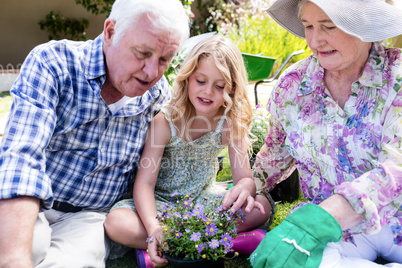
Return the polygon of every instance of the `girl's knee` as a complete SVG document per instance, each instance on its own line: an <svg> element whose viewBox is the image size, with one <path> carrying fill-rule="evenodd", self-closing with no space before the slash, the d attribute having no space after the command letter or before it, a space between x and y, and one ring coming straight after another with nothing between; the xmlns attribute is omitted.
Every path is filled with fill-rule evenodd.
<svg viewBox="0 0 402 268"><path fill-rule="evenodd" d="M123 208L119 208L111 211L107 216L104 223L104 228L107 235L112 239L116 234L121 232L125 232L127 224L128 225L130 221L131 220L129 220L132 216L130 212L133 212L129 209Z"/></svg>

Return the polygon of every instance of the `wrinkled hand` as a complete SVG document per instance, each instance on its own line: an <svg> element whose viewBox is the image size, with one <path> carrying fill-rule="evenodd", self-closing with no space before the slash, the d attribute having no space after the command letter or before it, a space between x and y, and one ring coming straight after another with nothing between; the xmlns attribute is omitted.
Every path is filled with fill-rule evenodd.
<svg viewBox="0 0 402 268"><path fill-rule="evenodd" d="M290 215L279 225L267 234L254 252L249 257L252 267L258 268L301 267L312 268L320 265L325 247L330 242L336 242L341 239L342 229L336 220L325 210L318 205L308 204L300 208Z"/></svg>
<svg viewBox="0 0 402 268"><path fill-rule="evenodd" d="M168 259L164 258L162 252L161 253L159 249L158 251L158 244L159 246L161 240L160 239L162 231L161 228L160 230L156 232L152 235L152 240L154 241L149 241L148 243L148 247L147 251L154 266L155 267L160 267L164 266L168 264Z"/></svg>
<svg viewBox="0 0 402 268"><path fill-rule="evenodd" d="M235 213L239 208L244 207L246 213L248 213L254 208L258 209L262 213L260 214L265 214L265 211L263 205L255 200L252 193L251 189L255 189L255 185L253 180L249 179L249 181L244 181L244 180L240 183L230 188L226 194L223 201L222 205L225 210L229 208L232 213Z"/></svg>

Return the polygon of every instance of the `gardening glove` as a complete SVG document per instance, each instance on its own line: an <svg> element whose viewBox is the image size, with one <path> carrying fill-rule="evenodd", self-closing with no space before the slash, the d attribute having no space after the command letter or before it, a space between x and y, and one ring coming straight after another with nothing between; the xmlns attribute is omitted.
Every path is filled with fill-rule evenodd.
<svg viewBox="0 0 402 268"><path fill-rule="evenodd" d="M332 215L318 205L308 204L300 208L290 215L279 225L267 234L254 252L249 257L252 267L258 268L295 267L304 267L311 268L320 266L324 249L329 242L338 242L341 238L342 234L342 230L338 222L334 219Z"/></svg>

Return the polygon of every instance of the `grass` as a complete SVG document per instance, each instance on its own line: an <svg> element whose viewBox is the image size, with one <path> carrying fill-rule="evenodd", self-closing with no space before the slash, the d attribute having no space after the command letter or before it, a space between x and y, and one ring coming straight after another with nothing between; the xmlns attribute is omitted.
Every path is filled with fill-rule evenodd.
<svg viewBox="0 0 402 268"><path fill-rule="evenodd" d="M5 116L9 111L11 107L12 101L12 99L9 93L10 92L4 92L0 93L0 116Z"/></svg>

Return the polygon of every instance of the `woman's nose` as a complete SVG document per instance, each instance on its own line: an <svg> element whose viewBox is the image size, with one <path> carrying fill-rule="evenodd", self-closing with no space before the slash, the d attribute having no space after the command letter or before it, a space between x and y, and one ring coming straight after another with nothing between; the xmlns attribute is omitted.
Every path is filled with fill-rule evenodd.
<svg viewBox="0 0 402 268"><path fill-rule="evenodd" d="M325 43L325 39L323 33L321 31L317 30L311 34L311 38L310 45L312 49L316 49Z"/></svg>

